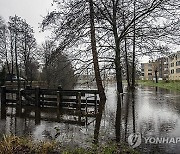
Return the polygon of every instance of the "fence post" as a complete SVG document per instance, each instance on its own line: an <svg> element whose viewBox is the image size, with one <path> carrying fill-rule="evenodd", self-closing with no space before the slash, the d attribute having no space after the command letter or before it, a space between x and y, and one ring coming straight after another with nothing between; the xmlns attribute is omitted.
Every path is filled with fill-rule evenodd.
<svg viewBox="0 0 180 154"><path fill-rule="evenodd" d="M62 94L59 92L62 91L62 86L60 85L58 85L57 98L57 105L58 111L62 106L61 102L62 104Z"/></svg>
<svg viewBox="0 0 180 154"><path fill-rule="evenodd" d="M19 101L21 107L22 105L22 91L24 90L20 90L20 96Z"/></svg>
<svg viewBox="0 0 180 154"><path fill-rule="evenodd" d="M77 103L77 110L80 111L81 111L81 92L78 92L76 97Z"/></svg>
<svg viewBox="0 0 180 154"><path fill-rule="evenodd" d="M59 92L60 91L62 90L62 86L60 84L58 87Z"/></svg>
<svg viewBox="0 0 180 154"><path fill-rule="evenodd" d="M61 108L62 98L60 91L57 91L57 108L60 109Z"/></svg>
<svg viewBox="0 0 180 154"><path fill-rule="evenodd" d="M5 108L6 102L6 88L7 87L3 86L1 88L1 119L5 119L6 117L6 106Z"/></svg>
<svg viewBox="0 0 180 154"><path fill-rule="evenodd" d="M35 90L35 106L40 107L40 87L36 87Z"/></svg>
<svg viewBox="0 0 180 154"><path fill-rule="evenodd" d="M26 85L25 91L26 92L26 90L30 90L31 88L31 86L30 85ZM30 103L30 101L28 100L26 100L29 105ZM29 96L31 96L30 93ZM26 95L26 93L24 94Z"/></svg>
<svg viewBox="0 0 180 154"><path fill-rule="evenodd" d="M77 97L76 95L77 103L77 110L79 113L78 120L80 123L81 119L81 92L78 92Z"/></svg>
<svg viewBox="0 0 180 154"><path fill-rule="evenodd" d="M6 87L5 86L1 86L1 106L6 104Z"/></svg>
<svg viewBox="0 0 180 154"><path fill-rule="evenodd" d="M97 114L97 94L95 94L95 114Z"/></svg>

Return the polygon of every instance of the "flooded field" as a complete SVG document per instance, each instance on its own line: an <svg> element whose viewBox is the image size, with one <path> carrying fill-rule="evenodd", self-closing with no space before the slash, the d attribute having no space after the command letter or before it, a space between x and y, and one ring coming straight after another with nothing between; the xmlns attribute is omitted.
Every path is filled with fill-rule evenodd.
<svg viewBox="0 0 180 154"><path fill-rule="evenodd" d="M153 87L144 87L138 86L134 94L125 92L122 98L121 107L117 109L117 103L115 85L110 84L106 88L107 100L105 110L102 115L101 126L99 132L99 142L104 143L110 141L115 141L120 136L121 141L127 143L133 133L140 136L137 140L132 142L132 145L140 151L144 153L179 153L180 151L180 93ZM49 140L53 139L59 141L64 145L81 146L91 146L94 138L94 129L97 118L95 117L84 117L81 121L73 122L77 117L67 114L62 114L53 109L38 109L33 107L17 108L8 106L6 110L2 109L1 110L0 130L2 134L14 134L19 136L30 135L35 140Z"/></svg>

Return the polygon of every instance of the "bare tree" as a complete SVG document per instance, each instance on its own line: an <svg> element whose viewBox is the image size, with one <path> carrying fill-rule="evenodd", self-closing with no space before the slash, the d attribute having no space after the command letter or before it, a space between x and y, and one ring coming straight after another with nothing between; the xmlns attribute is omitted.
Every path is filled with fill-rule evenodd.
<svg viewBox="0 0 180 154"><path fill-rule="evenodd" d="M69 61L68 56L63 53L59 48L57 48L55 44L49 40L46 40L45 43L43 43L41 48L39 49L41 53L41 59L43 60L44 66L42 72L42 80L46 82L48 87L58 88L57 87L57 85L61 85L63 89L71 89L75 86L77 78L75 74L74 73L74 69L73 69L71 61Z"/></svg>
<svg viewBox="0 0 180 154"><path fill-rule="evenodd" d="M87 2L93 3L94 15L94 20L96 31L95 35L92 39L96 40L96 49L94 48L97 52L100 65L100 72L103 68L100 62L107 62L107 67L115 69L116 79L117 84L118 102L117 100L118 107L121 107L121 93L123 93L123 89L122 78L124 69L123 64L125 58L128 84L130 86L134 89L135 85L135 80L137 56L149 55L158 51L164 52L165 46L162 48L164 42L172 43L178 37L172 34L176 31L179 36L178 28L174 24L178 25L179 19L175 19L179 16L179 6L180 2L176 0L146 0L142 1L138 0L106 0L88 1L83 0L74 1L70 0L63 3L57 3L59 7L59 11L54 11L47 15L43 21L43 26L49 26L54 29L55 39L58 39L61 50L68 53L69 49L71 55L74 54L73 60L78 59L80 66L89 65L92 63L92 56L89 55L91 49L90 42L87 37L90 32L89 24L88 10ZM161 25L157 21L157 20L163 21ZM119 117L116 121L117 125L119 124ZM170 18L170 23L166 22L168 18ZM123 52L124 49L125 55Z"/></svg>
<svg viewBox="0 0 180 154"><path fill-rule="evenodd" d="M89 0L90 16L90 21L91 37L91 43L92 49L93 61L95 74L96 82L98 88L100 99L100 104L99 111L98 115L99 114L96 119L96 124L94 132L94 136L95 142L96 143L98 142L98 138L100 126L101 118L102 118L102 114L106 100L106 98L104 90L102 83L102 80L100 74L98 60L98 56L96 46L95 30L94 19L94 13L93 0Z"/></svg>
<svg viewBox="0 0 180 154"><path fill-rule="evenodd" d="M19 48L19 54L20 58L23 62L23 66L25 71L25 76L27 80L27 81L32 79L31 77L32 75L31 70L31 66L34 64L31 64L35 58L35 54L37 54L36 51L37 53L36 45L36 41L33 34L34 32L33 33L33 28L28 24L27 24L25 20L22 20L21 23L21 36Z"/></svg>
<svg viewBox="0 0 180 154"><path fill-rule="evenodd" d="M18 42L18 37L19 31L21 24L21 19L15 15L15 17L10 17L10 21L8 22L9 26L10 34L11 32L13 37L14 45L13 43L14 47L13 45L15 57L15 65L17 77L17 80L18 92L20 95L20 87L19 72L18 57L18 44L17 46Z"/></svg>

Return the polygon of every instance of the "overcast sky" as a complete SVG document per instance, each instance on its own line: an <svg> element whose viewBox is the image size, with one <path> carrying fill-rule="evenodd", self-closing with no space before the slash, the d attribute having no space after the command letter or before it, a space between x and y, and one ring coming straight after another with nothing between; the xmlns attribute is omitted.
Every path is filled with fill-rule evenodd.
<svg viewBox="0 0 180 154"><path fill-rule="evenodd" d="M46 32L47 33L39 32L41 30L37 27L39 27L39 23L41 23L43 18L42 17L46 15L47 15L48 12L53 10L54 9L52 5L51 4L53 0L0 0L0 16L1 16L5 19L6 23L9 19L9 16L13 16L16 15L26 20L26 22L34 28L35 33L35 37L37 41L38 44L40 44L45 40L46 36L50 35L50 33ZM147 63L147 58L142 57L144 58L140 60L144 62L145 60Z"/></svg>
<svg viewBox="0 0 180 154"><path fill-rule="evenodd" d="M0 0L0 16L2 16L4 18L6 22L9 20L9 16L14 16L15 14L23 19L25 19L27 23L33 27L35 32L35 37L37 41L39 44L43 42L45 39L45 35L47 35L47 32L46 34L41 32L42 33L39 33L40 29L38 28L39 26L39 22L40 24L43 18L41 17L44 16L48 13L48 11L53 11L53 7L51 6L52 0Z"/></svg>

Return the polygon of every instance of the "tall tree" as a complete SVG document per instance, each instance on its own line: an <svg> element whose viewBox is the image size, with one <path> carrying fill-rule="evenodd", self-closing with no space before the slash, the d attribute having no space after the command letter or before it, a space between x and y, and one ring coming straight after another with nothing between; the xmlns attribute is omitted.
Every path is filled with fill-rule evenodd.
<svg viewBox="0 0 180 154"><path fill-rule="evenodd" d="M102 83L102 79L101 78L99 69L98 56L96 46L95 30L94 19L94 13L93 0L89 0L90 16L90 23L91 39L92 53L93 57L93 61L95 74L96 82L98 88L100 99L100 104L99 111L98 115L99 114L96 119L96 124L94 133L94 137L96 144L98 140L98 137L100 125L102 114L104 107L106 99L105 93L104 90Z"/></svg>
<svg viewBox="0 0 180 154"><path fill-rule="evenodd" d="M136 20L134 20L133 27L133 44L132 59L132 87L131 85L132 89L135 89L135 74L136 68L135 64L136 50ZM134 4L133 8L134 7L133 11L133 15L135 19L136 13L136 0L134 0L134 2L133 6Z"/></svg>
<svg viewBox="0 0 180 154"><path fill-rule="evenodd" d="M18 97L20 93L20 85L19 72L18 57L18 45L19 35L21 23L21 20L19 16L18 18L15 14L15 17L10 17L10 21L7 23L9 23L9 27L8 27L10 31L11 34L12 32L12 35L11 35L13 38L14 44L13 49L14 47L15 61L15 65L17 77L18 94ZM19 100L19 96L18 98Z"/></svg>
<svg viewBox="0 0 180 154"><path fill-rule="evenodd" d="M20 91L20 69L23 69L21 68L20 67L21 62L23 59L23 66L25 71L25 75L27 79L27 80L31 78L31 74L32 74L30 69L31 63L33 60L33 55L36 48L36 42L33 34L33 30L31 26L30 25L26 23L26 21L22 19L22 18L15 15L14 17L10 17L9 20L8 25L10 40L10 51L12 68L11 69L12 75L14 72L14 57L15 59L15 70L17 77L17 81L18 91Z"/></svg>
<svg viewBox="0 0 180 154"><path fill-rule="evenodd" d="M71 89L75 86L76 80L76 76L75 76L73 68L71 63L68 59L67 55L64 55L62 52L58 51L60 52L56 51L59 49L57 48L56 50L52 50L51 53L47 53L45 54L46 56L45 66L42 71L43 75L43 80L47 82L49 88L50 87L57 88L57 85L61 85L63 89ZM56 54L56 56L54 56L54 54L55 52ZM44 51L46 52L46 50ZM46 55L48 54L48 56ZM50 74L52 75L49 75Z"/></svg>
<svg viewBox="0 0 180 154"><path fill-rule="evenodd" d="M27 24L25 20L22 20L21 27L21 37L20 41L19 54L20 58L23 62L23 64L25 72L25 76L27 80L30 80L31 78L31 65L32 67L31 62L32 64L34 57L35 59L35 54L37 54L36 51L37 51L36 48L36 41L33 34L34 32L33 33L33 28L28 24Z"/></svg>
<svg viewBox="0 0 180 154"><path fill-rule="evenodd" d="M0 54L2 59L5 59L6 63L6 66L8 70L8 73L10 73L10 70L8 56L8 33L7 26L1 16L0 19Z"/></svg>
<svg viewBox="0 0 180 154"><path fill-rule="evenodd" d="M50 68L49 70L49 65L53 59L56 57L53 57L53 53L56 51L56 47L55 43L51 42L53 41L47 40L42 44L42 45L41 49L40 49L42 53L43 57L42 57L44 64L43 72L43 76L44 76L48 86L48 88L51 84L51 77L49 76L50 72L49 73Z"/></svg>

